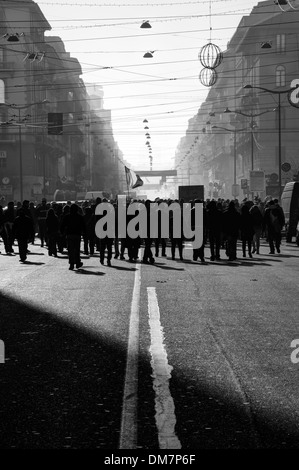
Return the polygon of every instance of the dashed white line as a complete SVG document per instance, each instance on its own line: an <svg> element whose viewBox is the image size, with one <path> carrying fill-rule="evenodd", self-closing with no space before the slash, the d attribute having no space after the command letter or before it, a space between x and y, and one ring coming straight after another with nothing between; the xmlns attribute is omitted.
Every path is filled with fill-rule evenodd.
<svg viewBox="0 0 299 470"><path fill-rule="evenodd" d="M181 444L175 433L175 428L176 420L174 403L169 388L169 381L171 377L172 368L168 363L167 354L164 345L164 335L160 320L160 312L155 287L147 287L148 297L148 306L149 322L151 338L151 343L150 350L152 359L151 362L153 374L153 387L155 391L155 408L156 412L155 416L158 433L159 449L181 449Z"/></svg>
<svg viewBox="0 0 299 470"><path fill-rule="evenodd" d="M123 399L122 414L119 449L136 449L137 443L137 405L138 383L138 360L139 338L139 319L140 297L140 283L141 278L140 273L140 264L136 264L133 293L131 307L127 356L125 379Z"/></svg>

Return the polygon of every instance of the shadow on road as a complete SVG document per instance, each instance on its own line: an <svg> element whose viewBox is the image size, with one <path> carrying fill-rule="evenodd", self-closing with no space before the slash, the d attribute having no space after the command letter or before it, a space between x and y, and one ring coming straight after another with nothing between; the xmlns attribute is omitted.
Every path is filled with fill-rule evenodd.
<svg viewBox="0 0 299 470"><path fill-rule="evenodd" d="M185 271L185 269L183 268L177 268L169 266L164 263L155 262L152 266L155 266L159 268L167 270L180 271Z"/></svg>
<svg viewBox="0 0 299 470"><path fill-rule="evenodd" d="M118 449L124 376L127 354L125 337L108 337L105 332L90 330L58 318L59 313L43 311L17 300L11 296L0 294L0 335L5 344L5 364L1 364L0 385L2 398L0 404L0 430L1 448L31 448ZM299 448L299 431L289 431L277 420L275 425L268 427L266 412L261 413L255 425L259 432L259 442L255 440L245 407L239 409L233 405L228 393L224 394L213 378L195 376L183 366L173 371L170 386L176 409L176 432L184 449L252 448L256 447L277 448ZM144 349L139 358L138 448L159 450L154 418L155 412L149 352ZM296 416L291 424L295 428Z"/></svg>
<svg viewBox="0 0 299 470"><path fill-rule="evenodd" d="M27 260L19 264L22 265L43 265L47 263L39 262L35 262Z"/></svg>
<svg viewBox="0 0 299 470"><path fill-rule="evenodd" d="M112 264L111 268L122 271L128 271L133 272L131 271L136 271L136 268L132 267L131 268L122 266L117 266L113 264Z"/></svg>
<svg viewBox="0 0 299 470"><path fill-rule="evenodd" d="M98 271L94 271L88 270L84 268L79 268L79 269L72 271L78 274L91 275L98 275L102 276L106 274L106 273Z"/></svg>
<svg viewBox="0 0 299 470"><path fill-rule="evenodd" d="M29 251L31 252L27 253L28 256L43 256L47 253L41 253L33 252Z"/></svg>

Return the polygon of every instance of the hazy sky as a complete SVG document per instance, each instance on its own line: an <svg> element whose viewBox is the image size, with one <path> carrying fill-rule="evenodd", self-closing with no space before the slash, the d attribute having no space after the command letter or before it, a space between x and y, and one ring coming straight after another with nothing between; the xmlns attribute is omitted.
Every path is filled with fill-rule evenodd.
<svg viewBox="0 0 299 470"><path fill-rule="evenodd" d="M104 107L112 110L112 123L115 138L127 161L136 169L149 169L149 153L145 133L150 132L153 161L153 169L173 168L175 150L188 125L188 119L194 116L207 94L209 89L201 84L198 77L202 67L197 54L203 46L210 41L216 44L224 51L243 15L249 14L256 1L223 0L205 1L165 1L161 2L136 0L74 0L50 1L42 0L37 2L53 29L48 35L59 35L65 43L66 50L79 59L84 73L82 77L85 82L92 82L104 86ZM143 29L139 26L148 19L152 29ZM147 51L153 51L153 58L142 58ZM144 130L144 119L148 120L149 131Z"/></svg>

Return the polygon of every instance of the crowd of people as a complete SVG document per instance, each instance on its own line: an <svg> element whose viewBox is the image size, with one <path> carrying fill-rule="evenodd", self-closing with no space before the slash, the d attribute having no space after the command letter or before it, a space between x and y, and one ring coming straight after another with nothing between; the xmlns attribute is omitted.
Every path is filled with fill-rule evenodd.
<svg viewBox="0 0 299 470"><path fill-rule="evenodd" d="M0 234L6 255L14 254L15 241L17 242L20 262L26 263L29 244L35 244L37 236L40 240L40 245L47 248L49 256L57 257L59 253L67 252L70 270L82 268L81 253L92 256L99 251L101 265L106 260L109 267L114 253L114 258L134 262L139 258L139 249L143 247L142 263L153 264L159 255L166 257L166 247L170 246L171 259L176 259L176 250L178 250L179 259L184 261L184 233L178 236L173 232L171 210L169 221L170 228L168 239L162 237L160 225L156 238L150 238L150 230L147 237L130 238L127 234L124 238L106 236L100 239L96 234L95 226L101 216L96 215L96 206L102 202L108 202L106 199L71 203L48 202L44 197L39 205L27 200L16 204L12 201L4 208L0 205ZM181 204L186 201L191 207L191 215L196 202L203 202L203 241L202 246L193 250L193 261L205 262L205 248L209 249L210 261L221 261L221 249L229 261L237 260L237 242L241 240L242 255L252 257L254 253L260 254L260 242L263 237L269 245L270 254L280 253L282 235L285 219L283 211L276 198L264 202L257 198L253 201L245 199L241 202L237 200L225 200L221 199L184 201L164 199L155 199L159 203L164 202L170 205L173 201ZM148 209L150 201L131 200L143 204ZM117 200L109 202L114 206L117 215ZM135 216L127 216L128 223Z"/></svg>

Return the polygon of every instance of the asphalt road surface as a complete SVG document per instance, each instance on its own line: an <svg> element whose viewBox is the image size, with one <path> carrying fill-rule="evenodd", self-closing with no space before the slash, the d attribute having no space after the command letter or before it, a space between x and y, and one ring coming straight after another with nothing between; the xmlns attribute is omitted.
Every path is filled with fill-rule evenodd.
<svg viewBox="0 0 299 470"><path fill-rule="evenodd" d="M157 257L154 266L112 259L112 267L100 265L98 252L93 258L82 255L83 268L69 272L67 254L49 258L46 248L31 244L27 264L20 264L16 246L14 256L0 254L0 337L5 346L5 362L0 364L0 432L2 449L137 449L189 451L203 449L299 449L299 364L292 341L299 338L299 247L283 242L281 254L269 255L269 249L264 239L259 256L243 258L239 247L237 262L228 262L222 249L220 262L209 261L209 248L205 248L206 264L193 263L191 245L184 248L184 261L172 260L167 247L167 257Z"/></svg>

